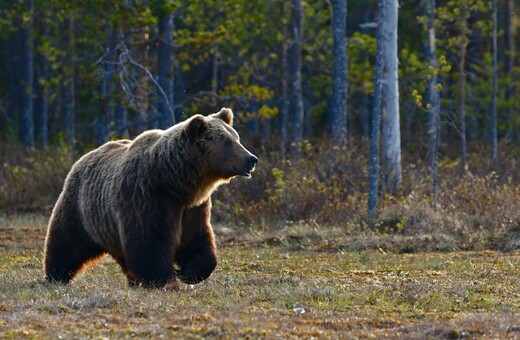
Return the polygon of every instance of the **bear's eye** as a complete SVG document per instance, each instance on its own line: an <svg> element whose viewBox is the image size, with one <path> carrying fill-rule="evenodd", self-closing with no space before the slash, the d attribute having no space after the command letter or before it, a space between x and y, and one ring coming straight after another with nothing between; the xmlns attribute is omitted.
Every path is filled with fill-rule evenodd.
<svg viewBox="0 0 520 340"><path fill-rule="evenodd" d="M232 142L230 140L226 140L224 143L224 148L228 149L232 147Z"/></svg>

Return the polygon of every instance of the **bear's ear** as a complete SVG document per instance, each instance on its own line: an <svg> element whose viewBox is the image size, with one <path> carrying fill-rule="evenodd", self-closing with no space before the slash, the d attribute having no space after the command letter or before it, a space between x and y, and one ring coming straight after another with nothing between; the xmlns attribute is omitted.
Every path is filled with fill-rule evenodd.
<svg viewBox="0 0 520 340"><path fill-rule="evenodd" d="M189 121L186 130L189 136L197 136L205 132L208 128L208 122L202 115L198 114L192 117Z"/></svg>
<svg viewBox="0 0 520 340"><path fill-rule="evenodd" d="M222 108L219 112L211 115L212 116L219 119L223 120L226 123L231 126L233 125L233 118L234 116L232 110L228 108Z"/></svg>

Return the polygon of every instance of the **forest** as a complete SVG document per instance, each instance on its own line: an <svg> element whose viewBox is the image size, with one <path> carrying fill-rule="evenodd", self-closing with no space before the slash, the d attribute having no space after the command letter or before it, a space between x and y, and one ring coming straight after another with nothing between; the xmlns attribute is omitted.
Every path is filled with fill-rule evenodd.
<svg viewBox="0 0 520 340"><path fill-rule="evenodd" d="M172 0L8 0L0 2L0 336L54 337L52 325L58 325L64 336L87 337L169 336L198 337L441 337L519 337L520 233L520 6L516 0L218 0L196 1ZM260 159L251 179L237 179L214 193L212 217L222 262L207 284L181 288L180 293L128 289L110 259L92 267L71 286L56 288L43 282L42 251L48 219L71 166L85 153L111 140L132 139L147 130L168 128L196 114L209 115L224 107L232 108L242 143ZM127 321L117 317L126 312Z"/></svg>

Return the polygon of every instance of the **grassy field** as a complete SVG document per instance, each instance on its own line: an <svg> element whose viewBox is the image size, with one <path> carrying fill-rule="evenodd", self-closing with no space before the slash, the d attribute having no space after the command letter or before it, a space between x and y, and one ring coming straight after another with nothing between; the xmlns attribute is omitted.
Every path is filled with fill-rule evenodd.
<svg viewBox="0 0 520 340"><path fill-rule="evenodd" d="M179 291L130 289L115 263L107 257L88 269L70 286L56 286L43 281L42 255L46 216L0 216L0 338L68 338L179 337L250 337L254 338L303 337L337 338L341 337L448 338L484 337L501 338L520 338L520 253L473 252L396 254L382 248L358 250L345 246L349 240L338 230L318 231L309 227L294 227L302 230L248 231L217 227L220 255L219 267L209 279L200 285L190 286L182 284Z"/></svg>

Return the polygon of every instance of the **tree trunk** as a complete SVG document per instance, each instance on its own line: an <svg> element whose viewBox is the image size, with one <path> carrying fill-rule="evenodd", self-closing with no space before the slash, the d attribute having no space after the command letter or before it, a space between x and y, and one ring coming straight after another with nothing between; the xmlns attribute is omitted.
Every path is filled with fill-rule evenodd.
<svg viewBox="0 0 520 340"><path fill-rule="evenodd" d="M440 131L440 97L436 87L438 81L436 71L435 71L430 74L431 77L428 88L428 101L431 106L429 113L429 119L430 127L428 132L429 138L428 156L431 164L432 174L432 190L434 198L433 204L435 211L437 206L437 186L438 164L438 154ZM433 70L437 70L436 49L436 38L434 22L435 22L436 4L435 0L428 0L427 10L428 14L428 49L429 65Z"/></svg>
<svg viewBox="0 0 520 340"><path fill-rule="evenodd" d="M127 108L124 101L124 92L121 88L121 86L116 86L115 96L116 98L116 106L114 114L115 118L116 126L116 131L119 138L125 138L128 136L127 119ZM115 39L114 44L114 48L125 40L125 31L121 25L122 24L117 24L114 29Z"/></svg>
<svg viewBox="0 0 520 340"><path fill-rule="evenodd" d="M64 128L66 132L66 141L72 152L74 151L75 137L74 119L75 117L75 74L74 51L74 20L73 15L71 12L70 15L65 21L64 26L64 36L65 34L64 45L65 57L64 61L65 71L64 69L65 79L63 85L63 95L64 117Z"/></svg>
<svg viewBox="0 0 520 340"><path fill-rule="evenodd" d="M44 84L47 76L47 62L45 56L41 50L37 49L35 59L35 77L34 84L35 94L34 101L35 123L35 136L41 148L46 148L48 144L48 98ZM45 39L48 30L44 22L41 21L41 14L36 18L40 18L38 22L38 27L40 39Z"/></svg>
<svg viewBox="0 0 520 340"><path fill-rule="evenodd" d="M382 24L385 26L384 31L385 35L382 42L385 44L384 51L384 62L386 76L383 85L383 126L382 130L383 148L383 168L385 189L389 192L394 192L401 187L402 181L401 156L400 118L399 107L398 65L397 41L398 37L397 27L398 21L398 0L386 0L385 19Z"/></svg>
<svg viewBox="0 0 520 340"><path fill-rule="evenodd" d="M212 92L216 94L218 90L218 72L219 68L218 55L218 46L213 47L212 72Z"/></svg>
<svg viewBox="0 0 520 340"><path fill-rule="evenodd" d="M256 99L253 98L249 100L249 107L248 109L251 114L246 120L246 128L248 132L253 139L255 146L259 146L260 136L260 121L258 114L259 104ZM253 86L258 84L257 83L252 73L249 77L249 84Z"/></svg>
<svg viewBox="0 0 520 340"><path fill-rule="evenodd" d="M428 133L429 137L428 152L428 157L431 164L433 165L435 153L437 146L437 129L439 128L437 124L437 117L440 113L439 108L440 101L439 100L439 94L435 87L437 84L437 77L436 72L431 72L430 76L431 76L428 88L428 102L431 106L429 113L429 128ZM428 24L428 51L429 65L433 70L437 70L436 49L436 36L434 24L435 20L436 4L435 0L428 0L427 6Z"/></svg>
<svg viewBox="0 0 520 340"><path fill-rule="evenodd" d="M384 56L386 44L383 43L385 25L383 25L386 15L386 0L378 0L378 18L376 58L374 86L374 91L372 116L370 150L369 173L369 186L368 209L367 214L369 224L372 224L377 216L378 189L379 185L379 140L381 121L382 95L383 87Z"/></svg>
<svg viewBox="0 0 520 340"><path fill-rule="evenodd" d="M292 40L288 50L289 106L290 122L290 134L289 138L290 146L290 156L293 161L298 161L301 157L301 144L303 137L304 107L303 102L301 76L303 33L303 12L301 0L292 0L291 21L290 28Z"/></svg>
<svg viewBox="0 0 520 340"><path fill-rule="evenodd" d="M173 30L173 15L170 13L165 13L159 17L158 29L159 31L158 58L158 81L160 88L157 94L158 96L159 128L163 129L167 129L175 123L173 108L173 93L173 78L174 74L172 58Z"/></svg>
<svg viewBox="0 0 520 340"><path fill-rule="evenodd" d="M159 109L160 103L161 100L165 100L165 93L160 85L158 81L158 40L156 44L151 38L144 48L146 49L148 59L143 64L144 69L140 70L146 79L147 97L148 102L147 111L147 115L148 119L147 124L147 129L158 129L160 124L161 116ZM158 37L158 24L157 27L153 26L149 28L149 31L145 35L149 37ZM151 73L154 66L155 65L155 75ZM147 69L150 73L146 73ZM155 59L155 64L152 64Z"/></svg>
<svg viewBox="0 0 520 340"><path fill-rule="evenodd" d="M263 118L260 122L260 141L262 146L266 146L269 141L272 133L271 128L271 119L272 118L268 117L267 118Z"/></svg>
<svg viewBox="0 0 520 340"><path fill-rule="evenodd" d="M361 131L361 137L369 137L370 135L371 115L370 117L371 112L370 107L370 98L369 94L361 93L359 112L359 124Z"/></svg>
<svg viewBox="0 0 520 340"><path fill-rule="evenodd" d="M146 130L149 118L149 96L150 92L149 85L149 77L141 69L137 70L135 67L131 70L136 73L132 76L136 79L137 84L134 89L135 106L139 117L137 117L138 124L137 125L137 132L140 133ZM148 67L150 58L149 45L149 35L147 27L139 27L136 34L137 36L135 42L138 49L135 54L139 56L138 60L144 67Z"/></svg>
<svg viewBox="0 0 520 340"><path fill-rule="evenodd" d="M282 34L283 36L280 47L279 63L280 67L279 88L279 128L279 139L280 157L282 160L286 160L287 140L288 109L287 86L287 71L286 67L287 63L287 48L286 44L287 30L287 26L282 23ZM281 18L285 18L285 2L281 1Z"/></svg>
<svg viewBox="0 0 520 340"><path fill-rule="evenodd" d="M18 114L19 110L20 84L20 67L19 65L21 57L20 52L21 52L19 34L11 34L7 36L6 46L4 47L6 51L12 51L12 53L6 53L6 61L3 66L6 72L6 90L7 96L6 109L6 113ZM15 16L9 23L15 29L20 26L20 20L18 16ZM13 10L13 2L6 1L1 4L5 7L5 11L8 12ZM9 118L8 121L11 122L10 128L14 130L15 128L15 124L14 119Z"/></svg>
<svg viewBox="0 0 520 340"><path fill-rule="evenodd" d="M118 99L117 101L117 105L115 111L116 130L119 138L126 138L128 137L127 116L127 109L124 104L122 99Z"/></svg>
<svg viewBox="0 0 520 340"><path fill-rule="evenodd" d="M498 80L497 50L497 0L493 0L493 31L492 35L493 53L493 79L492 102L492 155L492 165L494 169L497 169L497 104Z"/></svg>
<svg viewBox="0 0 520 340"><path fill-rule="evenodd" d="M22 23L19 29L19 38L22 46L21 53L20 69L21 83L20 101L19 122L19 136L21 144L25 148L34 148L34 120L33 97L34 66L33 63L33 22L34 0L24 0L24 9L28 14L28 20Z"/></svg>
<svg viewBox="0 0 520 340"><path fill-rule="evenodd" d="M459 112L460 127L461 149L461 163L462 171L466 173L467 167L467 156L466 133L465 111L466 91L466 86L465 61L466 57L467 43L465 39L466 35L465 29L464 28L461 34L463 40L460 46L459 57Z"/></svg>
<svg viewBox="0 0 520 340"><path fill-rule="evenodd" d="M333 116L332 137L335 143L342 149L346 149L347 143L347 50L346 31L347 9L346 0L333 0L333 53L334 57L333 66L333 85L332 104Z"/></svg>
<svg viewBox="0 0 520 340"><path fill-rule="evenodd" d="M506 6L505 13L506 17L504 31L505 47L504 45L505 52L504 73L510 76L509 77L506 92L506 100L510 100L514 96L513 81L512 77L515 55L515 38L516 28L514 20L515 16L515 0L506 0ZM513 108L509 108L507 115L507 121L509 128L507 135L509 140L516 141L518 132L514 129L515 124L511 123L516 112Z"/></svg>
<svg viewBox="0 0 520 340"><path fill-rule="evenodd" d="M109 126L110 116L114 116L109 112L114 109L111 106L112 86L111 81L113 70L113 59L112 52L114 48L113 42L115 39L115 31L110 32L110 27L106 24L103 30L107 32L108 40L108 46L104 52L108 55L102 64L103 70L103 77L100 88L100 105L99 116L96 122L97 124L96 130L97 132L97 144L101 145L105 143L109 140Z"/></svg>

